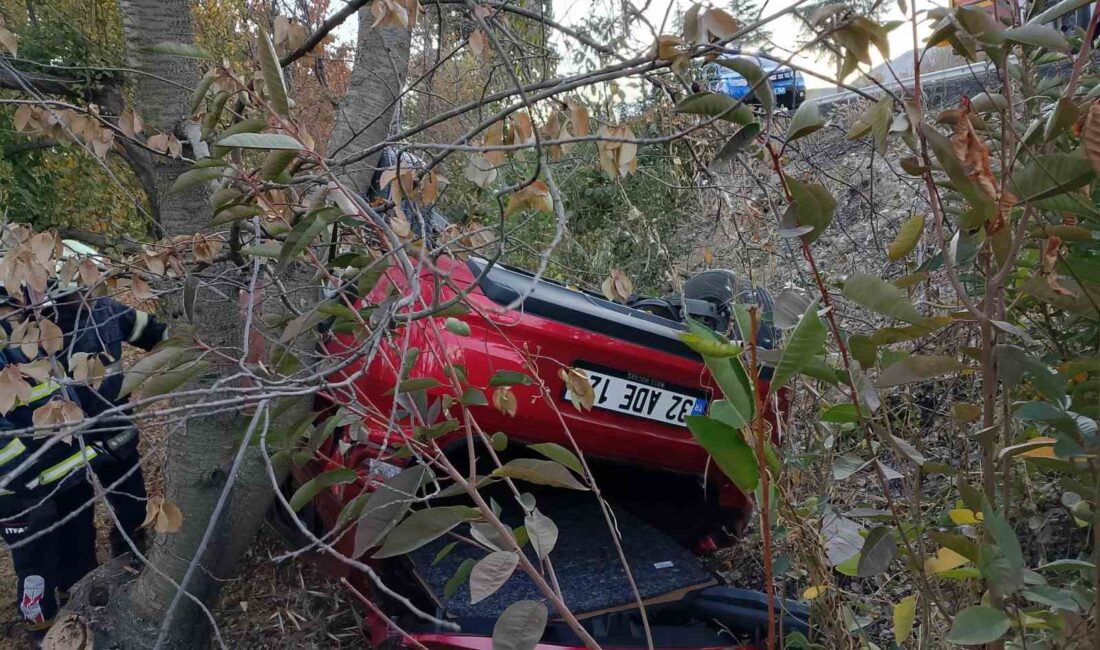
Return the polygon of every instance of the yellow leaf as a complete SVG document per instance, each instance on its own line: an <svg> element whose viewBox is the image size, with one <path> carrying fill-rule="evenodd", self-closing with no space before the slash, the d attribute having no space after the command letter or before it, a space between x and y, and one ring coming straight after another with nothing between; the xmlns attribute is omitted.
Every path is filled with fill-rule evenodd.
<svg viewBox="0 0 1100 650"><path fill-rule="evenodd" d="M509 387L504 386L496 389L493 394L492 400L494 408L503 413L510 416L515 416L517 411L518 403L516 398Z"/></svg>
<svg viewBox="0 0 1100 650"><path fill-rule="evenodd" d="M1028 440L1028 444L1036 444L1037 446L1019 454L1019 456L1027 458L1056 458L1053 447L1057 440L1050 437L1038 437Z"/></svg>
<svg viewBox="0 0 1100 650"><path fill-rule="evenodd" d="M827 590L827 586L812 586L805 589L802 595L804 600L812 600L816 598L822 594Z"/></svg>
<svg viewBox="0 0 1100 650"><path fill-rule="evenodd" d="M897 236L888 247L888 256L891 261L896 261L902 259L914 249L919 241L922 234L925 222L924 214L919 213L911 216L900 228Z"/></svg>
<svg viewBox="0 0 1100 650"><path fill-rule="evenodd" d="M951 509L948 514L951 520L957 525L975 525L981 522L983 518L982 513L973 511L965 508Z"/></svg>
<svg viewBox="0 0 1100 650"><path fill-rule="evenodd" d="M915 619L916 609L916 600L915 596L909 596L904 598L895 605L893 612L893 624L895 641L900 647L908 639L911 634Z"/></svg>
<svg viewBox="0 0 1100 650"><path fill-rule="evenodd" d="M514 126L516 134L515 140L517 144L526 144L534 142L534 130L532 121L529 115L525 112L518 112L513 117Z"/></svg>
<svg viewBox="0 0 1100 650"><path fill-rule="evenodd" d="M925 562L925 570L927 573L936 574L942 573L969 563L968 559L954 551L948 548L940 548L934 557L927 558Z"/></svg>
<svg viewBox="0 0 1100 650"><path fill-rule="evenodd" d="M486 129L483 141L484 145L488 147L499 146L503 144L503 139L504 125L503 121L497 121ZM506 152L502 150L487 151L483 155L494 167L504 162L506 156Z"/></svg>

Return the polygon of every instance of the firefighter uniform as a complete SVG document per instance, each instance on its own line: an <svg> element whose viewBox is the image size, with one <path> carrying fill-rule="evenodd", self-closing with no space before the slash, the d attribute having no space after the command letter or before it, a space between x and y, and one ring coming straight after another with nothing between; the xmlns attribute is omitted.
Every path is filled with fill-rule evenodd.
<svg viewBox="0 0 1100 650"><path fill-rule="evenodd" d="M72 355L83 353L98 355L108 373L95 386L91 383L76 384L75 389L87 418L127 403L127 397L119 398L123 377L121 369L122 348L124 343L149 351L166 338L167 327L150 314L124 305L112 299L91 297L85 292L75 292L55 300L53 319L64 334L64 348L58 356L66 368ZM139 543L143 540L144 531L138 528L145 518L146 487L140 465L137 431L133 424L131 410L125 409L94 425L85 438L100 441L120 441L120 443L104 445L114 461L94 464L95 471L107 493L108 500L127 536ZM129 551L129 546L116 528L112 527L110 538L113 556Z"/></svg>
<svg viewBox="0 0 1100 650"><path fill-rule="evenodd" d="M104 451L76 440L56 442L49 434L28 435L33 424L32 413L54 399L67 399L79 404L74 389L52 379L36 384L28 379L32 385L30 397L0 418L0 481L5 485L0 490L0 535L10 549L17 578L17 608L33 633L44 634L58 610L60 596L96 565L92 491L81 469ZM0 371L9 365L31 362L15 345L0 349Z"/></svg>

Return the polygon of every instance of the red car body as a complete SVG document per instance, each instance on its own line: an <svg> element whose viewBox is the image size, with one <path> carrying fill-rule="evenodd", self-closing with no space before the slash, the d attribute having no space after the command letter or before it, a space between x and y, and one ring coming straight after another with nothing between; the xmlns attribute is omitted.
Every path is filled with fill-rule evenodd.
<svg viewBox="0 0 1100 650"><path fill-rule="evenodd" d="M357 355L363 346L354 334L333 332L326 335L325 352L348 361L330 380L344 386L328 396L334 404L354 405L363 416L362 427L353 444L348 439L327 441L320 450L325 462L311 464L299 480L333 467L351 467L360 472L361 485L336 486L322 492L313 505L324 528L333 528L344 505L380 476L380 469L404 464L398 449L413 430L407 414L398 409L394 393L405 350L415 347L421 352L404 377L434 379L439 384L426 390L428 403L455 396L450 368L460 367L466 385L483 390L486 403L467 408L485 433L504 432L513 443L555 443L572 449L575 443L589 460L609 466L682 477L697 487L690 498L707 501L708 513L726 512L741 516L748 511L751 502L713 464L685 427L657 419L601 409L579 410L566 397L566 385L558 371L572 367L597 368L630 380L653 394L666 389L697 396L709 403L722 397L701 359L679 340L682 324L608 301L597 295L535 278L515 269L444 257L417 267L419 287L413 286L399 269L390 268L366 300L377 304L389 296L407 296L418 290L423 299L411 309L454 298L464 291L468 312L456 317L470 328L445 327L445 317L426 317L388 332L370 363ZM493 406L491 379L502 370L534 376L534 383L510 387L517 401L514 416ZM490 649L488 636L434 632L413 636L432 649ZM395 634L383 617L368 615L375 647ZM435 439L443 450L462 450L467 434L461 428ZM352 535L344 534L337 548L350 555ZM699 516L695 518L733 524L737 517ZM769 403L766 417L777 432L776 411ZM358 588L369 594L369 582L349 576ZM786 407L787 391L779 391L777 402L782 413ZM461 407L451 399L451 415L459 416ZM544 650L565 650L563 645L539 645ZM334 571L347 575L347 566L331 566ZM761 395L767 395L768 382L760 381ZM697 489L704 475L708 483L706 491ZM696 530L696 541L708 531Z"/></svg>

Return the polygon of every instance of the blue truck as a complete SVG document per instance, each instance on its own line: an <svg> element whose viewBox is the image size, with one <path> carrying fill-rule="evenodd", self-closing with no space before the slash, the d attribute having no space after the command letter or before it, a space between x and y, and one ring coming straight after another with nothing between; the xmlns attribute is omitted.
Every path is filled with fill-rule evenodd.
<svg viewBox="0 0 1100 650"><path fill-rule="evenodd" d="M747 59L761 68L766 74L777 104L792 110L797 108L805 100L806 92L805 79L801 73L773 59L761 54L737 54L730 59ZM710 64L707 71L709 89L736 99L751 103L757 102L755 94L751 92L751 85L745 77L733 70L717 64Z"/></svg>

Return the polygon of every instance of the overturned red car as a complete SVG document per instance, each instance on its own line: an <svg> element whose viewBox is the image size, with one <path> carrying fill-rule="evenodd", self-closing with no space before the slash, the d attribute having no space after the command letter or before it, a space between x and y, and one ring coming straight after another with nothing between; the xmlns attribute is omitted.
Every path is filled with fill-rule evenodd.
<svg viewBox="0 0 1100 650"><path fill-rule="evenodd" d="M319 447L319 458L295 474L300 483L336 467L353 468L361 480L321 491L304 517L337 540L335 547L351 558L357 554L437 620L426 622L373 588L372 582L341 564L333 566L374 603L367 617L374 646L418 644L431 648L490 648L494 623L510 602L541 597L529 579L518 571L492 596L473 603L462 573L477 556L479 544L452 544L469 538L454 531L401 557L376 560L356 546L354 527L342 513L355 498L397 474L408 463L407 440L431 438L464 476L485 476L493 470L485 453L467 448L469 422L495 444L497 461L538 455L525 446L552 443L582 452L585 466L611 509L614 533L594 493L530 486L540 510L558 523L554 553L555 579L569 608L603 647L736 647L737 641L758 638L767 622L767 601L760 593L720 585L698 556L742 530L752 504L713 464L685 426L687 416L704 414L720 393L701 358L680 339L689 316L719 331L729 329L733 302L756 302L766 315L771 303L766 292L745 287L731 271L708 271L686 282L680 295L616 302L483 259L442 256L418 264L413 278L398 268L387 269L360 307L399 297L420 296L410 309L456 300L464 307L449 314L413 320L381 335L373 355L358 356L363 347L358 334L333 330L323 335L326 355L347 360L333 376L330 403L355 412L356 424L340 428ZM553 610L540 649L582 647L582 642ZM575 404L566 379L575 368L591 384L591 409ZM805 630L806 609L785 601L779 604L785 629ZM787 393L781 389L766 408L774 433L786 407ZM770 348L777 334L765 316L757 336L758 345ZM504 507L499 518L518 532L523 526L523 516ZM486 495L501 505L513 500L510 493L488 485ZM763 367L758 388L766 396L770 369ZM494 544L472 529L471 536L491 551ZM645 603L645 621L636 605Z"/></svg>

